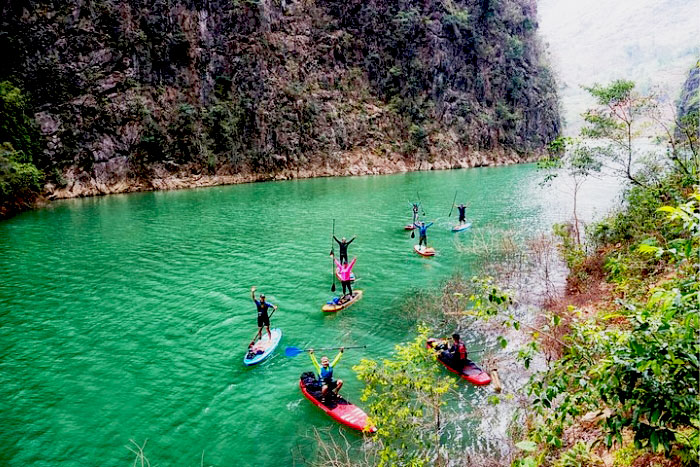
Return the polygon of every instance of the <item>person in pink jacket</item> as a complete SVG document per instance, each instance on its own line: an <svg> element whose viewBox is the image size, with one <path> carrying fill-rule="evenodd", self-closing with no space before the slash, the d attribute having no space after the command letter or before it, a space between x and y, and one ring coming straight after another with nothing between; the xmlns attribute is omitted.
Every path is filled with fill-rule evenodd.
<svg viewBox="0 0 700 467"><path fill-rule="evenodd" d="M351 275L352 269L356 261L356 257L349 263L344 264L339 261L334 257L335 265L336 263L339 278L340 278L343 290L343 300L348 300L352 298Z"/></svg>

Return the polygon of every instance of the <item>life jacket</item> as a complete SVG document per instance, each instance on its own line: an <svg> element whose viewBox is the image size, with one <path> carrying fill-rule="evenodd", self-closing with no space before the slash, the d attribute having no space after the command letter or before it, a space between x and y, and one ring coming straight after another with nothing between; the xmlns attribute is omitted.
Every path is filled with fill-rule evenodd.
<svg viewBox="0 0 700 467"><path fill-rule="evenodd" d="M331 382L333 379L333 370L332 366L329 365L327 368L322 366L321 365L320 380L326 382Z"/></svg>

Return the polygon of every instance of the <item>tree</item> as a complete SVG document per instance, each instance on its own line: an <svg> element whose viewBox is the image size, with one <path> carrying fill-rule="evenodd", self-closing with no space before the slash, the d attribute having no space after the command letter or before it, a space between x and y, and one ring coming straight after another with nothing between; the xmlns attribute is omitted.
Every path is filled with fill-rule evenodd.
<svg viewBox="0 0 700 467"><path fill-rule="evenodd" d="M406 344L396 346L396 354L390 359L385 359L381 362L364 359L353 368L358 374L358 378L366 384L362 397L362 401L369 401L369 411L371 422L379 428L372 440L379 450L380 458L379 466L398 465L422 466L427 465L445 465L440 444L440 438L444 423L441 417L441 407L445 405L445 396L449 390L455 387L455 378L447 375L436 361L434 353L426 348L427 330L423 328L415 340Z"/></svg>
<svg viewBox="0 0 700 467"><path fill-rule="evenodd" d="M636 155L635 139L641 135L645 114L648 110L651 98L635 92L635 83L627 80L617 80L606 86L596 84L591 87L584 88L596 99L598 107L585 112L584 119L587 124L581 131L581 136L608 142L605 146L596 148L598 153L611 160L613 169L622 175L635 185L644 185L643 181L635 174L634 166Z"/></svg>
<svg viewBox="0 0 700 467"><path fill-rule="evenodd" d="M573 228L577 246L581 245L580 223L577 208L579 191L586 180L595 173L601 172L602 164L598 158L596 149L580 140L564 137L560 137L550 143L549 150L550 156L538 162L538 168L546 172L543 184L548 184L562 172L569 176L573 187Z"/></svg>

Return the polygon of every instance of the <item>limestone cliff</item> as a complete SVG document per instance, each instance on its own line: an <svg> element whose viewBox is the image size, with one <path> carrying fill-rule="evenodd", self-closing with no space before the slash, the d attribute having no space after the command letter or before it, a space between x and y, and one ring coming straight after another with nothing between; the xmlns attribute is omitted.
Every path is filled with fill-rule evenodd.
<svg viewBox="0 0 700 467"><path fill-rule="evenodd" d="M470 166L522 161L542 148L559 133L558 103L552 75L542 58L538 38L535 0L157 0L153 1L79 0L58 1L3 1L0 29L0 46L8 53L0 76L25 92L40 133L40 147L33 161L46 175L45 194L58 197L267 179Z"/></svg>

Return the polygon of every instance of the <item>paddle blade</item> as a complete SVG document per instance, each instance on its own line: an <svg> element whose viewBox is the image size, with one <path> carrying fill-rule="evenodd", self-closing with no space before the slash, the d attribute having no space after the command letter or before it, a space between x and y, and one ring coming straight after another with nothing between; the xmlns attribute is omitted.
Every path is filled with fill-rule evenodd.
<svg viewBox="0 0 700 467"><path fill-rule="evenodd" d="M415 238L415 234L413 230L411 232L411 238Z"/></svg>
<svg viewBox="0 0 700 467"><path fill-rule="evenodd" d="M332 292L335 292L336 290L336 285L337 284L333 283L331 289Z"/></svg>
<svg viewBox="0 0 700 467"><path fill-rule="evenodd" d="M285 350L285 355L288 357L294 357L305 351L296 347L286 347Z"/></svg>

